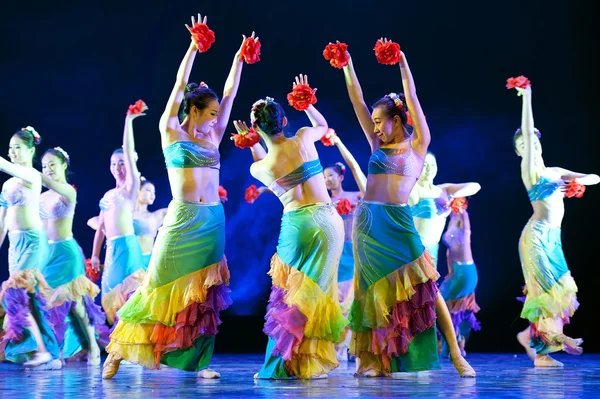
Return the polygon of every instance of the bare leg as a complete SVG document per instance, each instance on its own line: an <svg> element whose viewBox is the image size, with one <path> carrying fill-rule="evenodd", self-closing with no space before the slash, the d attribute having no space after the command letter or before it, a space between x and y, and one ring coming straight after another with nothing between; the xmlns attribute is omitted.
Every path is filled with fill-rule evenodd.
<svg viewBox="0 0 600 399"><path fill-rule="evenodd" d="M94 326L90 324L90 321L85 309L82 297L77 302L75 307L72 310L72 311L81 327L85 333L87 339L89 344L88 364L93 365L100 365L100 349L98 345L96 339Z"/></svg>
<svg viewBox="0 0 600 399"><path fill-rule="evenodd" d="M530 359L534 361L536 360L536 353L534 349L530 347L531 338L530 331L530 327L527 327L526 329L521 332L517 334L517 339L520 344L524 347L527 354Z"/></svg>
<svg viewBox="0 0 600 399"><path fill-rule="evenodd" d="M209 369L206 369L202 370L197 373L197 377L200 378L207 379L211 379L220 378L220 374L217 372L213 370Z"/></svg>
<svg viewBox="0 0 600 399"><path fill-rule="evenodd" d="M455 330L447 307L445 301L438 291L436 305L436 309L438 325L448 345L452 362L461 377L475 377L476 373L464 358L461 353L457 340Z"/></svg>
<svg viewBox="0 0 600 399"><path fill-rule="evenodd" d="M34 367L51 361L52 359L51 355L47 350L43 341L42 335L37 322L33 316L33 315L30 311L26 316L27 321L29 325L27 327L36 342L38 348L32 359L27 362L25 362L25 366L30 367Z"/></svg>
<svg viewBox="0 0 600 399"><path fill-rule="evenodd" d="M113 378L118 371L120 364L123 359L119 355L114 352L108 354L108 356L104 363L103 368L102 379L109 379Z"/></svg>

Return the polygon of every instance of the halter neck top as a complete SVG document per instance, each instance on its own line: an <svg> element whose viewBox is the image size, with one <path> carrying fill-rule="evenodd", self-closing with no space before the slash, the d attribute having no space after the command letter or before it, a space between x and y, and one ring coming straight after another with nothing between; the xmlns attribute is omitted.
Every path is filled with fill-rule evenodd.
<svg viewBox="0 0 600 399"><path fill-rule="evenodd" d="M35 193L32 189L24 185L16 179L11 179L5 183L4 188L0 194L0 206L8 209L13 206L25 206L34 203L36 196L39 198L39 193Z"/></svg>
<svg viewBox="0 0 600 399"><path fill-rule="evenodd" d="M430 219L441 215L447 212L447 208L442 205L440 198L422 197L416 205L411 206L411 210L413 217L421 218L426 219Z"/></svg>
<svg viewBox="0 0 600 399"><path fill-rule="evenodd" d="M545 200L556 192L563 184L562 180L551 180L543 175L538 181L532 188L527 191L529 198L531 202Z"/></svg>
<svg viewBox="0 0 600 399"><path fill-rule="evenodd" d="M205 140L201 140L200 142L182 141L175 142L164 149L163 152L167 168L187 168L206 167L219 170L217 166L220 161L220 154L218 148L213 144Z"/></svg>
<svg viewBox="0 0 600 399"><path fill-rule="evenodd" d="M99 205L100 209L105 212L111 209L115 206L123 206L129 208L133 211L133 202L129 200L124 196L122 191L120 190L116 195L112 195L108 197L106 195L100 200Z"/></svg>
<svg viewBox="0 0 600 399"><path fill-rule="evenodd" d="M57 200L50 204L47 209L43 202L40 202L40 218L43 220L53 219L70 218L74 217L76 203L69 203L64 200L62 196L58 196Z"/></svg>
<svg viewBox="0 0 600 399"><path fill-rule="evenodd" d="M155 227L152 219L140 218L134 218L133 220L134 234L137 236L152 236L152 237L156 236L157 230Z"/></svg>
<svg viewBox="0 0 600 399"><path fill-rule="evenodd" d="M368 166L368 174L393 174L401 176L406 176L418 178L421 174L421 170L417 170L417 164L416 156L413 149L409 147L410 148L379 148L370 155Z"/></svg>

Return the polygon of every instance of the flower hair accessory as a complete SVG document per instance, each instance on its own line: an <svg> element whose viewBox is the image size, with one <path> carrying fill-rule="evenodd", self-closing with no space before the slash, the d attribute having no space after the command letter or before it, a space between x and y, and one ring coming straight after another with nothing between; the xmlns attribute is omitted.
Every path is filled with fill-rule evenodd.
<svg viewBox="0 0 600 399"><path fill-rule="evenodd" d="M384 97L390 98L394 103L397 109L402 110L400 111L404 110L404 104L400 97L397 93L392 93L388 94Z"/></svg>
<svg viewBox="0 0 600 399"><path fill-rule="evenodd" d="M144 176L140 176L140 180L141 182L145 182L147 180Z"/></svg>
<svg viewBox="0 0 600 399"><path fill-rule="evenodd" d="M199 87L202 88L209 88L209 86L204 82L200 82Z"/></svg>
<svg viewBox="0 0 600 399"><path fill-rule="evenodd" d="M55 147L54 146L54 151L55 150L61 153L66 160L68 164L69 162L70 164L70 157L68 153L63 149L59 146Z"/></svg>
<svg viewBox="0 0 600 399"><path fill-rule="evenodd" d="M29 126L26 127L21 129L23 131L29 131L32 135L34 139L34 143L37 145L40 144L41 140L41 136L40 135L33 127Z"/></svg>
<svg viewBox="0 0 600 399"><path fill-rule="evenodd" d="M341 162L337 162L333 165L336 165L340 169L342 174L345 174L346 170L346 166L342 163Z"/></svg>

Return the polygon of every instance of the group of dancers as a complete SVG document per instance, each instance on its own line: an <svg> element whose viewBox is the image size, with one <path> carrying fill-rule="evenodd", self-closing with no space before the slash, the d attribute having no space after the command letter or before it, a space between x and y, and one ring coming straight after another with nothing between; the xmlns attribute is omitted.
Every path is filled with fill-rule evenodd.
<svg viewBox="0 0 600 399"><path fill-rule="evenodd" d="M343 190L346 167L341 162L323 169L315 143L330 133L325 117L311 103L303 108L311 124L292 135L283 134L288 122L283 107L268 96L251 107L250 122L234 121L239 136L258 134L260 139L249 145L254 161L249 172L265 186L258 191L276 194L283 206L279 241L270 265L272 285L263 331L269 338L264 362L255 379L322 379L350 354L356 361L356 376L373 377L440 369L439 353L449 357L461 377L475 377L476 373L465 359L465 343L472 329L478 329L476 296L477 272L471 251L470 224L466 198L480 191L479 183L434 185L437 168L435 156L428 151L431 137L406 56L400 52L399 65L404 94L390 93L368 108L348 50L343 75L352 105L371 150L367 177L338 135L329 136L354 176L359 192ZM192 39L179 67L174 86L158 125L173 200L166 209L148 212L156 196L154 184L142 178L137 168L133 121L144 114L143 108L126 115L122 147L111 154L110 169L117 185L101 198L99 215L87 223L96 230L88 271L102 273L101 290L86 276L83 253L71 233L78 192L67 181L71 158L60 146L43 153L41 173L32 166L41 137L31 126L12 134L9 145L10 162L0 157L0 170L12 176L4 183L0 200L0 245L8 231L10 276L0 290L2 324L0 358L41 370L62 368L63 360L85 356L89 365L100 365L101 346L108 352L102 378L113 378L123 360L156 370L162 365L196 373L199 378L219 378L219 373L209 368L221 312L231 304L228 287L230 275L225 256L225 215L219 196L220 146L241 79L245 39L234 57L221 100L206 84L188 83L196 54L206 52L206 17L192 18ZM534 128L530 86L517 88L523 99L522 123L513 140L534 212L521 237L519 250L526 286L526 296L522 315L531 325L517 336L537 368L562 366L548 354L560 350L581 354L581 340L564 336L563 328L577 308L576 288L561 250L560 232L566 187L598 184L600 177L544 166L539 132ZM438 288L437 257L441 239L447 245L448 274ZM308 87L307 77L299 75L293 88ZM99 254L106 238L106 256L102 267ZM101 309L93 300L101 292Z"/></svg>

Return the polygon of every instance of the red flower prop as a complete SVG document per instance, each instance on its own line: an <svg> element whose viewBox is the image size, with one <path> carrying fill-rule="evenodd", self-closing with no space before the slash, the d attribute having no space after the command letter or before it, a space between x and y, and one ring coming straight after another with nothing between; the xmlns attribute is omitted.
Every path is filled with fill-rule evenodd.
<svg viewBox="0 0 600 399"><path fill-rule="evenodd" d="M252 147L260 141L260 137L256 131L251 127L248 132L242 133L237 134L233 133L231 139L233 140L236 147L243 149Z"/></svg>
<svg viewBox="0 0 600 399"><path fill-rule="evenodd" d="M215 41L215 36L213 31L205 24L200 23L196 22L192 27L188 29L197 48L199 52L206 52L211 46Z"/></svg>
<svg viewBox="0 0 600 399"><path fill-rule="evenodd" d="M523 89L531 85L530 80L524 76L522 75L517 77L512 77L507 79L506 88L510 90L511 89L518 87L519 88L523 88Z"/></svg>
<svg viewBox="0 0 600 399"><path fill-rule="evenodd" d="M257 63L260 59L260 51L261 45L260 41L254 38L250 37L244 40L240 54L239 59L240 61L244 61L248 64L252 64Z"/></svg>
<svg viewBox="0 0 600 399"><path fill-rule="evenodd" d="M135 115L140 114L147 110L148 108L144 101L140 99L133 104L128 107L127 115Z"/></svg>
<svg viewBox="0 0 600 399"><path fill-rule="evenodd" d="M218 194L221 201L227 201L228 194L226 190L223 186L220 185L218 188Z"/></svg>
<svg viewBox="0 0 600 399"><path fill-rule="evenodd" d="M333 129L329 128L324 136L321 138L321 142L326 146L334 146L335 144L335 137L337 137L336 133Z"/></svg>
<svg viewBox="0 0 600 399"><path fill-rule="evenodd" d="M450 207L453 213L463 213L468 207L467 203L465 198L454 198L451 202Z"/></svg>
<svg viewBox="0 0 600 399"><path fill-rule="evenodd" d="M330 43L327 45L323 52L323 55L326 60L330 62L330 65L336 68L340 69L348 65L349 57L347 51L348 45L344 43L337 41L336 44Z"/></svg>
<svg viewBox="0 0 600 399"><path fill-rule="evenodd" d="M341 215L347 216L351 213L353 209L352 205L348 199L342 198L337 202L336 207L337 212Z"/></svg>
<svg viewBox="0 0 600 399"><path fill-rule="evenodd" d="M96 271L92 266L91 261L89 258L85 260L85 272L87 276L92 282L96 282L99 279L100 275L100 271Z"/></svg>
<svg viewBox="0 0 600 399"><path fill-rule="evenodd" d="M570 198L581 198L584 194L586 190L586 186L583 185L579 183L575 180L571 180L571 181L567 183L563 189L565 193L565 197Z"/></svg>
<svg viewBox="0 0 600 399"><path fill-rule="evenodd" d="M315 95L316 89L311 89L309 85L305 84L298 84L293 88L292 92L287 95L288 102L290 106L294 107L297 111L304 111L317 102L317 99Z"/></svg>
<svg viewBox="0 0 600 399"><path fill-rule="evenodd" d="M250 185L245 191L245 199L249 204L253 204L260 194L256 186L257 185Z"/></svg>
<svg viewBox="0 0 600 399"><path fill-rule="evenodd" d="M380 39L376 43L374 49L376 57L378 62L385 65L395 65L400 61L401 57L400 47L399 44L392 41L384 41Z"/></svg>

